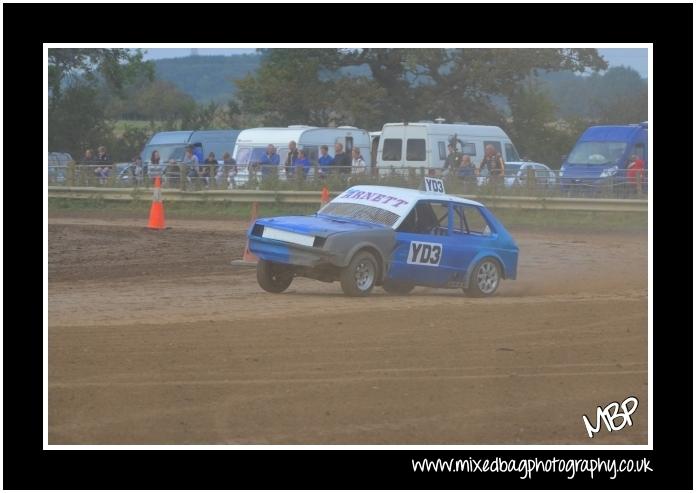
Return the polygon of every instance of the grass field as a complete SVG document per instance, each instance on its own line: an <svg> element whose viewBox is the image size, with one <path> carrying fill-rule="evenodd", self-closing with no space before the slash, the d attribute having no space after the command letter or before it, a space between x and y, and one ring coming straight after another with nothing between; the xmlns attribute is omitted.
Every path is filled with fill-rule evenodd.
<svg viewBox="0 0 696 493"><path fill-rule="evenodd" d="M647 213L639 213L525 210L503 209L492 209L496 216L508 227L522 227L526 229L559 229L576 230L581 229L631 232L629 231L647 231L648 223ZM83 214L98 216L141 216L147 219L151 203L149 199L129 202L115 202L93 199L79 199L49 198L49 212L76 212ZM165 204L167 217L185 219L248 219L250 212L250 205L224 202L206 203L169 202ZM259 205L259 216L303 215L315 213L319 206L292 204L263 204Z"/></svg>

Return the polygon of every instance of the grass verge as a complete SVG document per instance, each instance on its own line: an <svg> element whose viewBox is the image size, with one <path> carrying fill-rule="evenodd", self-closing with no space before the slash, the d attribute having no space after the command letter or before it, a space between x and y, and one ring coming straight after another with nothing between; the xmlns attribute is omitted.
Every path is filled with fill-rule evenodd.
<svg viewBox="0 0 696 493"><path fill-rule="evenodd" d="M569 230L637 232L647 231L648 223L647 214L632 212L628 213L610 212L562 211L498 209L492 208L493 213L509 228L541 231L550 229ZM99 217L148 217L151 202L148 200L126 201L122 202L87 199L49 198L48 213L72 214ZM165 204L167 218L194 219L236 219L245 220L249 218L251 208L249 204L226 202L169 202ZM298 215L305 215L315 213L319 206L292 204L269 204L259 203L259 216Z"/></svg>

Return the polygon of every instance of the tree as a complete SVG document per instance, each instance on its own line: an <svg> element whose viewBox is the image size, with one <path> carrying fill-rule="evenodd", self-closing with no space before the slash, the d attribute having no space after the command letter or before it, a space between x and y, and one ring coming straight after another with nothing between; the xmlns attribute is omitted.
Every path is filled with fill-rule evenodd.
<svg viewBox="0 0 696 493"><path fill-rule="evenodd" d="M49 102L48 106L49 150L66 150L79 157L85 147L93 147L111 139L111 128L106 120L105 107L99 91L105 88L108 92L119 93L129 81L143 75L148 78L154 77L151 64L142 60L143 52L125 49L91 49L61 48L48 50L48 65Z"/></svg>
<svg viewBox="0 0 696 493"><path fill-rule="evenodd" d="M187 118L196 110L196 104L192 97L182 92L172 83L158 80L151 83L141 89L132 97L129 112L147 120L176 121Z"/></svg>
<svg viewBox="0 0 696 493"><path fill-rule="evenodd" d="M451 121L464 119L470 122L500 123L505 117L494 103L494 97L510 98L526 79L540 70L571 70L575 71L604 69L608 66L595 49L447 49L368 48L364 49L274 49L264 50L260 68L256 74L237 81L239 103L245 111L265 114L269 123L280 125L296 122L324 125L340 116L350 115L359 127L368 122L409 121L442 116ZM360 107L342 96L353 93L358 99L368 97L369 111L360 111ZM367 71L367 76L354 77L355 71Z"/></svg>
<svg viewBox="0 0 696 493"><path fill-rule="evenodd" d="M563 155L567 153L572 146L577 136L571 129L558 125L556 117L557 107L543 83L533 77L517 88L509 99L512 121L506 126L511 137L517 144L521 157L543 163L555 168L560 166Z"/></svg>

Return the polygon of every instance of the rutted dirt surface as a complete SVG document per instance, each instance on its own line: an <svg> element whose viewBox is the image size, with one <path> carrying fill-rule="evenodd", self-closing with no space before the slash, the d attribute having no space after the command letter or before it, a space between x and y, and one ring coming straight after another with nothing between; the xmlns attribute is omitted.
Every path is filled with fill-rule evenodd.
<svg viewBox="0 0 696 493"><path fill-rule="evenodd" d="M503 283L498 295L489 299L466 299L460 291L417 288L410 297L392 297L377 288L369 299L353 299L342 296L339 285L298 279L284 295L268 295L257 286L254 269L229 265L243 252L245 221L169 220L169 231L147 231L141 218L50 217L49 222L49 443L282 444L647 444L647 234L567 232L532 233L512 230L521 250L518 280ZM641 400L632 425L612 434L605 429L589 440L581 415L594 416L596 408L631 395Z"/></svg>

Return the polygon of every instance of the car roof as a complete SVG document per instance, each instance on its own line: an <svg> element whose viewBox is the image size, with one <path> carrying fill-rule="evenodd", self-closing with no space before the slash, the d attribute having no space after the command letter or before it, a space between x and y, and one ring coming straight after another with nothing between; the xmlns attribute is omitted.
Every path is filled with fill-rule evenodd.
<svg viewBox="0 0 696 493"><path fill-rule="evenodd" d="M358 189L364 191L399 197L415 202L421 200L437 200L450 201L468 205L483 206L481 203L453 195L436 193L419 190L397 187L393 187L369 185L356 185L349 188L352 189Z"/></svg>
<svg viewBox="0 0 696 493"><path fill-rule="evenodd" d="M424 127L430 130L434 133L457 133L459 137L488 137L509 139L508 135L500 127L485 125L475 125L455 123L410 122L406 123L388 123L384 124L383 129L390 127L401 127L405 126L416 127Z"/></svg>

